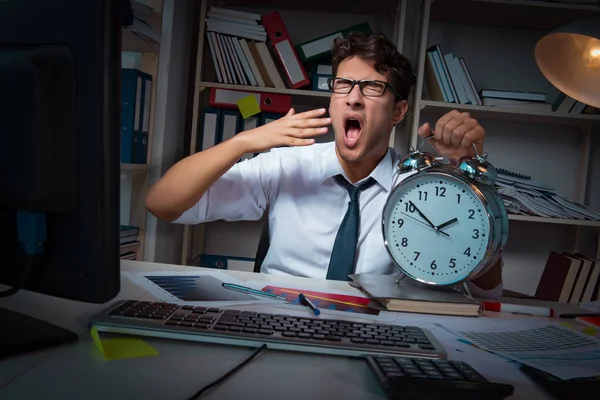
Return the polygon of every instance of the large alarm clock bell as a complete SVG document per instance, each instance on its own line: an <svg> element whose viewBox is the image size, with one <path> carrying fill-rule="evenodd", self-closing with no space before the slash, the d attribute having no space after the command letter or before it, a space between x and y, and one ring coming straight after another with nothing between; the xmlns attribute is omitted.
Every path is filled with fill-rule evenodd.
<svg viewBox="0 0 600 400"><path fill-rule="evenodd" d="M398 163L399 174L411 174L394 187L387 200L382 215L382 227L385 246L394 263L407 276L426 285L441 286L452 286L464 283L485 273L500 257L508 236L508 217L503 201L494 186L497 175L496 169L486 159L487 153L479 154L474 144L475 156L463 158L457 165L442 164L443 157L435 157L429 153L421 152L421 146L433 136L425 139L417 151L413 150Z"/></svg>

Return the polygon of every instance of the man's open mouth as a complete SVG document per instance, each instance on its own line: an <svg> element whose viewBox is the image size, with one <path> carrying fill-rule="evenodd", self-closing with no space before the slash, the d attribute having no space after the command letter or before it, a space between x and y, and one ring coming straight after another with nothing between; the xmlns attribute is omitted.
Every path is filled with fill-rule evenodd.
<svg viewBox="0 0 600 400"><path fill-rule="evenodd" d="M356 143L360 135L362 127L362 121L358 117L352 116L347 116L345 119L345 126L344 124L345 132L345 141L347 146L351 146Z"/></svg>

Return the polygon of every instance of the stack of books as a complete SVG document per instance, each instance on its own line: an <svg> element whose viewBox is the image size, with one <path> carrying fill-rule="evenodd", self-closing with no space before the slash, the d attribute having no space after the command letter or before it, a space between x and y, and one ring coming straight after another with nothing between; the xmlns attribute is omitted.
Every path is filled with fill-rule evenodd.
<svg viewBox="0 0 600 400"><path fill-rule="evenodd" d="M436 44L426 50L425 81L431 100L443 102L493 107L499 109L524 110L534 112L553 112L577 114L600 114L600 109L579 102L561 92L552 103L547 102L547 93L492 89L484 89L478 90L472 78L464 58L458 57L452 53L444 54L440 45Z"/></svg>
<svg viewBox="0 0 600 400"><path fill-rule="evenodd" d="M282 89L296 89L329 90L326 86L326 78L331 75L329 60L333 43L336 38L344 37L355 31L371 33L370 25L365 22L295 45L290 37L283 19L277 10L264 14L259 14L211 6L206 19L206 40L218 83Z"/></svg>
<svg viewBox="0 0 600 400"><path fill-rule="evenodd" d="M130 0L133 17L133 21L132 25L125 27L130 31L145 41L160 43L161 38L159 34L150 23L150 18L154 15L155 11L152 7L135 0Z"/></svg>
<svg viewBox="0 0 600 400"><path fill-rule="evenodd" d="M132 226L126 225L120 225L120 259L136 260L138 251L140 246L139 233L139 227Z"/></svg>
<svg viewBox="0 0 600 400"><path fill-rule="evenodd" d="M576 304L600 300L600 260L584 254L551 251L549 255L535 294L535 298L542 300Z"/></svg>

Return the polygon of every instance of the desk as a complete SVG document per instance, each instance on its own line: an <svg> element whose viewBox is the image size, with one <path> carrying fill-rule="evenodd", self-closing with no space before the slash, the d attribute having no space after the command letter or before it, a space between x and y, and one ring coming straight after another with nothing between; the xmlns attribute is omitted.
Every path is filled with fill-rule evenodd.
<svg viewBox="0 0 600 400"><path fill-rule="evenodd" d="M122 276L122 288L117 298L107 304L97 305L64 300L24 291L0 301L1 306L46 320L80 333L80 340L76 343L0 361L0 399L137 399L185 399L247 357L253 349L148 338L144 339L159 351L158 356L121 360L105 361L98 354L87 332L87 322L90 317L117 299L153 300L152 295ZM383 393L362 359L278 351L268 349L249 364L206 395L206 399L362 399L386 399ZM545 399L544 395L515 368L498 357L476 350L477 356L448 349L449 358L467 361L491 380L506 382L515 385L515 399ZM261 281L276 285L310 284L316 290L332 290L357 291L344 282L260 274L238 271L223 271L242 281ZM200 268L123 260L122 271L198 271ZM574 311L572 306L562 305L561 312ZM403 322L404 314L399 314L399 323ZM424 320L428 318L441 318L434 316L423 316ZM405 317L414 319L415 314ZM433 332L437 337L441 332Z"/></svg>

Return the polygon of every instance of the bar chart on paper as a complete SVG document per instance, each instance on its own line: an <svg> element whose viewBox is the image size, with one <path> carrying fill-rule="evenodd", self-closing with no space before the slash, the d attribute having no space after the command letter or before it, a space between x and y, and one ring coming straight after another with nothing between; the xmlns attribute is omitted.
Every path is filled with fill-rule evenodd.
<svg viewBox="0 0 600 400"><path fill-rule="evenodd" d="M372 299L355 296L328 293L304 290L300 291L296 289L273 286L267 286L261 289L265 292L275 294L284 297L289 303L294 305L298 304L302 305L299 296L300 293L304 294L307 298L311 300L316 307L323 310L334 310L374 315L378 315L380 311L367 307Z"/></svg>
<svg viewBox="0 0 600 400"><path fill-rule="evenodd" d="M205 275L189 275L185 276L177 275L146 275L145 278L171 295L179 299L187 302L202 301L239 301L256 300L255 297L242 293L229 290L222 287L222 281L211 276Z"/></svg>

